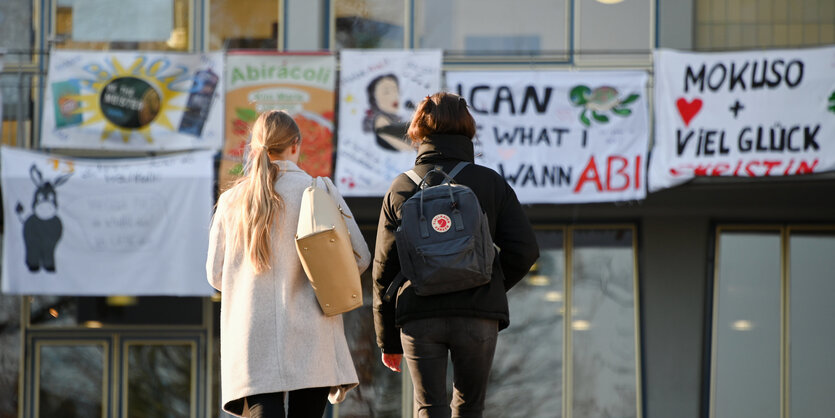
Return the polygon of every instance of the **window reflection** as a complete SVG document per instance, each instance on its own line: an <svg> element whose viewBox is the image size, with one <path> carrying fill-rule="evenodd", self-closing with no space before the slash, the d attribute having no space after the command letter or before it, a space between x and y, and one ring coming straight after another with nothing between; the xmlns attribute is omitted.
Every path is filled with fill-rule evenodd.
<svg viewBox="0 0 835 418"><path fill-rule="evenodd" d="M631 230L591 229L573 231L572 276L572 416L576 418L594 418L604 416L637 417L636 350L636 329L635 312L636 308L633 239Z"/></svg>
<svg viewBox="0 0 835 418"><path fill-rule="evenodd" d="M33 37L34 31L31 30L32 22L32 9L33 2L29 0L4 0L0 2L0 36L0 50L6 49L3 58L7 66L11 63L26 63L32 60Z"/></svg>
<svg viewBox="0 0 835 418"><path fill-rule="evenodd" d="M200 325L203 321L202 311L203 297L183 297L115 296L104 297L30 296L30 325L63 327L72 326L99 327L107 325Z"/></svg>
<svg viewBox="0 0 835 418"><path fill-rule="evenodd" d="M577 1L573 3L575 8L575 46L576 62L586 64L602 63L600 64L622 63L649 64L654 41L653 20L655 2L647 1L623 1L616 3L611 3L596 1Z"/></svg>
<svg viewBox="0 0 835 418"><path fill-rule="evenodd" d="M359 380L359 386L348 392L346 400L338 405L339 418L384 417L401 416L402 402L402 375L389 370L382 364L380 351L376 344L376 340L372 310L372 292L371 267L362 276L361 280L363 287L363 306L342 315L347 339ZM363 234L369 248L373 248L376 237L376 229L363 229Z"/></svg>
<svg viewBox="0 0 835 418"><path fill-rule="evenodd" d="M779 231L748 232L738 231L721 231L718 242L718 266L715 289L717 306L715 324L716 342L714 364L715 392L713 396L713 408L717 417L753 416L767 418L776 418L780 416L780 339L781 241Z"/></svg>
<svg viewBox="0 0 835 418"><path fill-rule="evenodd" d="M570 27L565 0L530 0L522 2L511 2L496 0L420 0L415 2L415 47L444 49L450 58L483 56L492 57L566 57L568 48L568 31ZM507 19L511 14L515 19Z"/></svg>
<svg viewBox="0 0 835 418"><path fill-rule="evenodd" d="M19 388L18 383L21 360L20 355L20 340L21 336L20 323L20 296L0 295L0 393L5 395L0 397L0 417L18 417L18 394Z"/></svg>
<svg viewBox="0 0 835 418"><path fill-rule="evenodd" d="M405 17L404 2L400 1L372 0L335 0L335 40L337 49L346 48L404 48L404 25Z"/></svg>
<svg viewBox="0 0 835 418"><path fill-rule="evenodd" d="M69 49L103 50L114 49L168 51L185 51L189 49L189 24L190 0L151 0L140 2L114 2L106 0L57 0L54 40L58 48Z"/></svg>
<svg viewBox="0 0 835 418"><path fill-rule="evenodd" d="M835 330L833 330L831 318L835 317L835 257L835 231L827 233L795 232L791 234L789 245L790 259L790 327L791 354L790 365L790 398L791 417L798 418L814 417L820 415L821 411L835 411L835 398L830 395L835 392L835 364L832 360L832 354L835 350Z"/></svg>
<svg viewBox="0 0 835 418"><path fill-rule="evenodd" d="M209 21L210 31L209 46L211 50L226 49L277 49L279 18L278 0L248 0L243 8L241 1L231 0L211 0Z"/></svg>
<svg viewBox="0 0 835 418"><path fill-rule="evenodd" d="M38 352L39 360L39 375L38 400L39 416L44 417L86 418L104 416L105 411L103 403L104 395L105 345L101 344L69 345L41 345Z"/></svg>
<svg viewBox="0 0 835 418"><path fill-rule="evenodd" d="M541 255L531 272L508 293L511 325L499 334L493 366L491 371L486 410L491 411L490 416L558 417L562 412L562 373L564 289L564 266L563 231L552 231L537 231L537 238L540 248Z"/></svg>
<svg viewBox="0 0 835 418"><path fill-rule="evenodd" d="M192 379L194 368L194 344L169 345L155 344L129 344L127 352L128 360L128 375L127 416L132 418L163 417L175 418L192 416L191 409L194 403L192 397L195 383Z"/></svg>

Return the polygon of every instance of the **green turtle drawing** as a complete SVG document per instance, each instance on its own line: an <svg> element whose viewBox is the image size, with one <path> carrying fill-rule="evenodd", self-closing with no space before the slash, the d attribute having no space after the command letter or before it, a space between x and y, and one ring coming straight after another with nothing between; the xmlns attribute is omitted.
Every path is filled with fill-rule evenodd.
<svg viewBox="0 0 835 418"><path fill-rule="evenodd" d="M587 127L591 125L591 121L587 115L587 112L591 111L591 117L596 121L600 123L605 123L609 122L609 118L605 113L609 112L621 116L628 116L633 112L625 106L635 101L640 97L639 94L632 94L624 99L619 98L619 92L614 87L608 86L604 86L598 87L593 90L587 86L583 85L578 85L571 89L569 96L572 103L576 106L583 106L584 108L580 114L579 119Z"/></svg>
<svg viewBox="0 0 835 418"><path fill-rule="evenodd" d="M833 91L833 92L829 98L829 110L834 113L835 113L835 91Z"/></svg>

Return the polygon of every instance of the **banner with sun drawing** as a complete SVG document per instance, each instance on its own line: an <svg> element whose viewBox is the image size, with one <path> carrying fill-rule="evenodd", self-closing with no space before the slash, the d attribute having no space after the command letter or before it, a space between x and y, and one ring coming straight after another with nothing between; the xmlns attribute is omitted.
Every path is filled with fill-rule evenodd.
<svg viewBox="0 0 835 418"><path fill-rule="evenodd" d="M141 150L220 149L223 137L223 57L221 53L199 54L181 54L134 51L125 52L53 51L51 55L45 93L41 143L42 147L86 149Z"/></svg>

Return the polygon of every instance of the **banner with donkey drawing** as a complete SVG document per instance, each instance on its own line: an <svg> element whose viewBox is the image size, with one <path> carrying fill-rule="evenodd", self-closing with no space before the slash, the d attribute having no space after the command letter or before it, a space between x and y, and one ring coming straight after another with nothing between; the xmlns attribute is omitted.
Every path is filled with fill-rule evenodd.
<svg viewBox="0 0 835 418"><path fill-rule="evenodd" d="M208 234L213 202L213 152L201 151L163 157L120 159L77 159L6 147L0 148L0 173L2 185L5 229L3 237L2 293L36 295L211 295L212 291L205 279L205 260Z"/></svg>
<svg viewBox="0 0 835 418"><path fill-rule="evenodd" d="M49 71L46 84L41 133L41 145L45 147L62 148L122 150L161 150L220 149L223 136L223 55L219 53L165 53L134 51L130 52L101 52L61 50L50 52Z"/></svg>
<svg viewBox="0 0 835 418"><path fill-rule="evenodd" d="M558 71L452 72L446 74L447 89L466 98L477 125L476 146L476 162L494 169L507 180L523 203L581 203L634 200L645 198L645 168L649 134L646 89L648 77L645 71Z"/></svg>
<svg viewBox="0 0 835 418"><path fill-rule="evenodd" d="M678 185L697 177L764 177L800 175L835 170L835 46L821 48L719 53L693 53L661 49L655 52L654 64L655 84L655 138L649 170L649 191L653 191Z"/></svg>

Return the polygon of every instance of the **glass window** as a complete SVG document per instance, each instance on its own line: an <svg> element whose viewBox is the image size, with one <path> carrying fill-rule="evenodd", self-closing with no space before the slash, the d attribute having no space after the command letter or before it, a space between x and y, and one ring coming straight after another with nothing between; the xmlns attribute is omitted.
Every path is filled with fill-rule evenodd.
<svg viewBox="0 0 835 418"><path fill-rule="evenodd" d="M781 240L779 231L721 231L718 240L718 263L715 287L715 304L714 393L713 408L716 418L751 416L766 418L780 417L780 356Z"/></svg>
<svg viewBox="0 0 835 418"><path fill-rule="evenodd" d="M835 231L824 233L798 231L791 234L789 243L790 287L790 321L789 330L791 345L790 356L790 417L795 418L812 418L820 415L822 411L835 411L835 399L832 395L835 391L835 363L832 359L832 354L835 350L835 335L831 318L835 317L835 257Z"/></svg>
<svg viewBox="0 0 835 418"><path fill-rule="evenodd" d="M32 54L34 38L32 11L34 2L30 0L3 0L0 4L0 50L5 49L5 55L0 54L7 67L10 63L29 63L32 59Z"/></svg>
<svg viewBox="0 0 835 418"><path fill-rule="evenodd" d="M157 0L121 2L106 0L57 0L54 41L57 48L96 50L119 49L164 51L185 51L190 49L190 32L189 17L191 12L189 0Z"/></svg>
<svg viewBox="0 0 835 418"><path fill-rule="evenodd" d="M2 121L0 121L0 135L3 145L14 146L25 146L29 141L31 130L31 101L32 81L35 74L18 70L14 71L8 69L0 75L0 113L2 113Z"/></svg>
<svg viewBox="0 0 835 418"><path fill-rule="evenodd" d="M779 48L824 45L835 43L835 3L831 0L759 0L755 2L746 0L695 0L695 32L695 45L697 50L718 50L752 48Z"/></svg>
<svg viewBox="0 0 835 418"><path fill-rule="evenodd" d="M362 275L363 295L364 306L342 315L344 323L345 332L359 379L359 386L348 393L344 402L338 404L338 416L343 418L350 417L394 417L401 416L403 405L402 375L391 371L382 364L380 351L376 344L372 307L372 287L371 270L370 266ZM366 242L372 250L376 236L376 224L374 228L362 230Z"/></svg>
<svg viewBox="0 0 835 418"><path fill-rule="evenodd" d="M570 24L565 0L531 0L520 2L511 2L496 0L424 0L415 2L414 31L414 45L418 48L437 48L445 50L448 59L464 58L469 59L478 58L495 59L500 57L504 60L516 58L527 61L532 59L555 58L567 59Z"/></svg>
<svg viewBox="0 0 835 418"><path fill-rule="evenodd" d="M21 362L20 353L21 342L20 317L21 309L20 305L21 297L17 296L0 295L0 394L4 394L0 399L0 417L18 417L18 409L20 366Z"/></svg>
<svg viewBox="0 0 835 418"><path fill-rule="evenodd" d="M563 246L563 230L547 231L537 231L537 237L540 248L540 258L530 273L508 293L511 326L500 333L490 377L486 410L491 412L489 416L506 417L516 416L525 417L555 417L562 412L562 389L564 338L564 318L565 252Z"/></svg>
<svg viewBox="0 0 835 418"><path fill-rule="evenodd" d="M835 389L835 366L830 355L835 349L835 336L830 319L835 312L831 303L835 295L835 227L806 227L776 226L759 228L719 228L715 285L714 338L711 407L716 418L744 416L805 418L819 416L821 411L835 410L835 401L830 395Z"/></svg>
<svg viewBox="0 0 835 418"><path fill-rule="evenodd" d="M541 257L527 276L508 293L511 326L500 333L493 365L486 409L496 416L597 418L602 416L639 417L639 404L637 340L637 297L634 241L632 228L597 228L579 227L536 231ZM567 356L571 359L568 368L564 361Z"/></svg>
<svg viewBox="0 0 835 418"><path fill-rule="evenodd" d="M654 9L655 1L645 0L600 0L592 1L573 1L575 12L575 61L579 64L616 64L639 63L649 64L652 49L654 45L654 32L655 28Z"/></svg>
<svg viewBox="0 0 835 418"><path fill-rule="evenodd" d="M209 0L209 50L230 49L277 49L279 21L279 0L251 0L246 2L246 6L242 8L242 3L235 0Z"/></svg>
<svg viewBox="0 0 835 418"><path fill-rule="evenodd" d="M572 393L572 418L619 417L638 417L638 403L636 337L636 299L635 257L632 231L628 229L580 229L573 232L571 317L572 353L571 387Z"/></svg>
<svg viewBox="0 0 835 418"><path fill-rule="evenodd" d="M107 325L201 325L203 321L203 298L195 297L145 297L123 296L94 297L37 296L30 298L30 325L53 326L83 326L95 328Z"/></svg>
<svg viewBox="0 0 835 418"><path fill-rule="evenodd" d="M403 48L405 44L404 38L405 2L401 1L373 0L333 0L334 6L335 32L335 48Z"/></svg>
<svg viewBox="0 0 835 418"><path fill-rule="evenodd" d="M37 351L39 372L38 377L37 405L40 417L99 417L108 416L104 395L106 382L106 346L104 342L84 343L39 344Z"/></svg>
<svg viewBox="0 0 835 418"><path fill-rule="evenodd" d="M132 342L127 344L127 362L128 366L127 379L127 417L166 417L175 418L196 416L193 410L196 406L193 397L196 393L195 382L192 378L196 372L194 364L196 346L192 343L138 343Z"/></svg>

